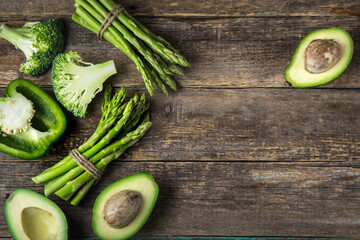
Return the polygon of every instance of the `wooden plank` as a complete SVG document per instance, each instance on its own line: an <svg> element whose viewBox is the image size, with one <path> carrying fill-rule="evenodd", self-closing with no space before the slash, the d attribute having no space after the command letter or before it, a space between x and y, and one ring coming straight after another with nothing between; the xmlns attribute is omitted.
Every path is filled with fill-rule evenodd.
<svg viewBox="0 0 360 240"><path fill-rule="evenodd" d="M298 240L301 238L297 237L222 237L204 236L198 237L200 236L135 236L129 239L132 240L157 240L161 239L176 240ZM307 237L306 240L320 240L324 239L339 240L355 240L352 238L341 238L329 237L325 238L313 237ZM98 240L98 238L96 237L79 237L75 238L71 238L71 240ZM0 238L2 240L12 240L12 238Z"/></svg>
<svg viewBox="0 0 360 240"><path fill-rule="evenodd" d="M254 163L224 162L218 163L210 162L206 163L196 162L192 163L166 162L145 162L137 163L118 160L112 164L101 181L94 187L80 206L74 207L54 196L51 197L64 211L68 219L72 237L89 236L94 236L91 227L91 213L93 204L98 193L107 186L119 178L139 172L147 172L153 175L160 187L159 199L148 222L137 236L181 235L204 236L289 236L308 237L312 236L323 237L360 237L360 222L358 214L360 210L360 169L354 165L339 163ZM24 187L39 192L43 191L41 186L35 186L29 178L45 169L39 165L39 161L8 162L0 161L0 190L1 194L0 205L4 203L6 195L18 187ZM0 236L9 237L2 207L0 210Z"/></svg>
<svg viewBox="0 0 360 240"><path fill-rule="evenodd" d="M144 18L140 20L145 23L155 32L169 40L175 46L180 49L192 64L191 68L185 70L185 77L175 76L180 87L205 88L283 87L288 87L284 78L284 71L289 63L298 44L305 35L316 29L332 27L340 27L349 31L353 38L355 45L355 52L359 48L360 38L360 21L356 18L337 18L325 17L317 18L298 17L294 18L285 18L193 19L177 20L158 18L154 19ZM67 51L77 51L85 61L97 63L113 59L118 69L118 74L110 78L114 85L118 86L122 85L139 88L144 87L143 81L133 62L127 58L124 54L107 42L99 39L96 35L74 22L69 18L65 18L67 29ZM0 40L0 62L0 86L5 87L9 81L18 77L28 77L18 72L19 65L24 59L23 53L1 38ZM349 67L340 78L325 86L325 88L360 88L360 67L360 54L355 54ZM35 82L43 86L51 86L50 71L45 75L38 78L30 78ZM9 25L20 27L25 22L8 22Z"/></svg>
<svg viewBox="0 0 360 240"><path fill-rule="evenodd" d="M167 161L305 161L330 161L359 162L360 132L359 126L360 112L360 91L329 90L325 89L299 90L259 89L188 89L180 89L180 91L167 97L158 93L151 100L151 118L154 124L138 145L133 147L134 151L124 159L131 161L144 161L148 160ZM103 98L99 95L89 109L89 113L85 119L74 118L68 113L68 129L61 139L51 149L47 157L42 159L49 161L58 161L60 156L64 156L73 148L80 145L86 138L90 136L96 127L100 117L100 102ZM0 153L0 158L5 162L18 161L14 158ZM129 91L130 97L134 91Z"/></svg>
<svg viewBox="0 0 360 240"><path fill-rule="evenodd" d="M129 239L132 240L152 240L156 239L156 240L160 239L177 240L298 240L301 238L297 237L221 237L203 236L199 237L193 236L135 236ZM323 239L340 240L354 240L354 238L341 238L329 237L325 238L313 237L307 237L303 239L310 240L319 240ZM75 238L71 238L71 240L98 240L98 238L96 237L79 237ZM0 238L2 240L11 240L14 238Z"/></svg>
<svg viewBox="0 0 360 240"><path fill-rule="evenodd" d="M181 1L169 0L149 0L145 1L137 0L118 0L128 11L138 16L184 17L202 17L206 16L223 17L238 17L255 16L260 17L267 16L334 16L341 15L360 16L360 5L352 0L333 0L303 1L298 0L292 1L277 1L247 0L243 1L229 0L218 1L214 0L206 1L199 1L185 0ZM59 1L49 0L45 2L37 0L33 1L28 0L24 1L16 0L10 4L5 0L0 1L0 19L7 19L30 18L41 15L41 16L58 15L63 16L72 14L75 8L73 6L74 1L63 1L59 5Z"/></svg>
<svg viewBox="0 0 360 240"><path fill-rule="evenodd" d="M321 89L302 90L288 89L283 78L283 72L300 40L312 30L334 26L348 30L354 39L356 53L360 42L359 4L349 0L289 1L242 1L228 0L220 1L118 0L152 30L167 39L183 52L194 66L186 71L186 77L177 77L180 90L167 97L157 92L152 101L151 113L154 125L148 134L110 167L103 180L95 186L81 206L73 207L55 197L50 197L63 208L68 218L72 237L92 237L91 216L93 202L102 189L121 177L142 171L152 173L160 185L160 196L154 212L138 236L142 239L185 239L177 235L193 236L197 239L211 239L215 236L237 236L360 237L359 153L360 133L358 127L360 94L359 89L360 57L356 54L346 72L337 80ZM133 63L115 48L71 21L71 15L74 11L73 1L61 3L50 1L16 1L12 4L0 0L0 22L15 26L22 26L24 22L57 17L64 19L67 27L67 50L77 51L88 61L98 63L114 58L119 74L109 79L114 86L125 85L131 93L144 91L144 85ZM30 178L50 166L91 135L100 117L99 105L102 99L99 95L90 107L88 116L84 119L76 119L67 113L69 127L63 137L53 146L45 157L37 161L23 161L0 153L0 203L2 207L8 193L19 186L41 192L43 188L34 185ZM0 39L0 94L12 79L24 76L18 73L18 65L23 59L22 53ZM31 79L51 93L50 72L44 76ZM9 237L2 208L0 208L0 237Z"/></svg>

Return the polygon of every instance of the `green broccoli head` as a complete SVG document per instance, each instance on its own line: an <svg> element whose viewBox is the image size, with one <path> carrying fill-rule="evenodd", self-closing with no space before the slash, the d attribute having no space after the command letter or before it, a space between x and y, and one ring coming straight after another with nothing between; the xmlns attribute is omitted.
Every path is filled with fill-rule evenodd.
<svg viewBox="0 0 360 240"><path fill-rule="evenodd" d="M89 102L90 103L97 93L101 92L103 88L103 83L107 78L116 73L115 65L113 60L98 64L95 65L91 63L83 62L81 56L75 52L61 53L53 60L52 77L52 82L55 94L57 98L67 110L71 111L75 116L84 117L86 113Z"/></svg>
<svg viewBox="0 0 360 240"><path fill-rule="evenodd" d="M63 33L64 29L64 25L60 19L50 19L46 21L26 23L22 28L12 28L5 25L4 24L0 26L0 36L13 44L17 48L23 51L26 57L26 62L22 63L19 71L31 76L38 76L46 72L51 66L53 59L64 50L65 45L65 41Z"/></svg>

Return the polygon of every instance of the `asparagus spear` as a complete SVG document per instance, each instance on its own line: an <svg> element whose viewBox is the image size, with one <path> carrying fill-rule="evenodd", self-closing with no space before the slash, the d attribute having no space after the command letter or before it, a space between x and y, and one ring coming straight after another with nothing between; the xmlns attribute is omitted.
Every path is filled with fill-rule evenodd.
<svg viewBox="0 0 360 240"><path fill-rule="evenodd" d="M126 91L123 86L111 99L111 85L106 85L104 97L105 99L102 105L102 116L97 128L91 137L82 145L78 149L79 152L82 153L92 147L103 135L109 131L117 119L120 117L125 106L122 104L126 95ZM73 159L69 154L68 156L43 172L39 175L32 178L33 181L38 184L39 183L44 182L49 180L49 177L52 177L52 171L57 168L67 163Z"/></svg>
<svg viewBox="0 0 360 240"><path fill-rule="evenodd" d="M95 153L96 149L89 150L85 152L82 150L92 147L97 146L93 143L100 141L98 140L106 133L108 133L110 128L112 128L116 120L117 119L125 114L127 115L131 112L129 108L132 107L127 104L121 105L126 94L125 88L121 88L121 90L113 97L111 102L106 105L107 101L104 101L102 109L103 113L99 124L100 126L95 130L94 134L97 137L90 137L88 141L84 144L78 148L79 152L84 154L85 157L90 157ZM32 179L36 184L40 183L45 182L51 179L56 176L58 176L67 171L77 164L72 158L71 155L69 155L56 164L37 176L33 177ZM104 95L107 99L106 95L110 94L111 89L107 88L108 93ZM115 111L111 111L110 107L114 107ZM129 113L123 113L124 109ZM98 142L97 150L100 147Z"/></svg>
<svg viewBox="0 0 360 240"><path fill-rule="evenodd" d="M100 160L95 166L100 170L104 170L107 165L112 161L120 156L126 149L134 144L148 131L152 124L151 122L146 122L141 125L134 131L129 133L123 138L107 147L111 149L117 149L112 154L108 155ZM78 177L71 181L67 182L65 186L58 190L55 194L65 200L69 200L78 189L82 186L88 181L92 179L92 176L88 172L84 172ZM128 142L125 145L124 142Z"/></svg>
<svg viewBox="0 0 360 240"><path fill-rule="evenodd" d="M158 54L154 53L154 56L158 61L164 70L166 74L171 75L175 74L184 75L184 73L182 69L177 65L174 63L166 63Z"/></svg>
<svg viewBox="0 0 360 240"><path fill-rule="evenodd" d="M119 19L122 24L123 24L129 29L139 38L143 40L152 50L160 55L163 59L167 61L176 63L183 66L188 66L190 65L184 57L176 53L169 49L156 39L152 38L151 35L150 35L145 32L133 21L129 18L122 12L120 12L117 18ZM115 5L113 1L111 0L100 0L101 3L110 11L112 11Z"/></svg>
<svg viewBox="0 0 360 240"><path fill-rule="evenodd" d="M140 98L136 94L131 100L135 106L132 111L130 117L127 117L126 124L121 124L123 131L116 129L116 126L120 124L121 118L118 123L113 129L109 131L107 135L96 145L88 151L84 153L85 157L90 156L92 157L88 160L93 163L110 154L117 150L116 149L113 144L112 147L108 147L104 148L119 132L123 132L116 138L124 138L121 141L129 140L123 137L136 125L144 111L147 111L147 106L145 105L146 97L144 93ZM49 196L64 185L66 182L70 181L81 173L84 170L80 167L75 165L78 165L72 158L71 160L51 172L49 171L46 172L48 176L56 177L56 175L63 174L62 176L46 184L44 192L46 196ZM120 142L118 140L118 144L125 144L125 142ZM97 154L93 156L92 152L97 152ZM99 151L98 149L103 149ZM126 112L127 110L123 111Z"/></svg>
<svg viewBox="0 0 360 240"><path fill-rule="evenodd" d="M160 90L167 95L168 95L168 91L165 85L164 84L155 72L154 70L150 69L149 73L150 73L151 76L153 81L159 90Z"/></svg>
<svg viewBox="0 0 360 240"><path fill-rule="evenodd" d="M95 155L88 160L92 163L95 163L101 159L111 154L115 151L120 147L133 139L126 135L138 122L144 111L146 111L148 107L143 105L145 105L145 95L143 95L138 102L140 106L136 113L132 114L133 118L124 128L124 134L120 134L117 138L118 140L114 143L109 146L104 148ZM45 185L45 189L44 191L46 196L50 196L52 194L67 183L76 177L84 171L79 165L78 167L75 163L70 166L74 167L60 177L50 181ZM144 121L149 122L149 114L146 114L142 123L141 124L142 126L145 122ZM143 129L141 128L137 128L137 132Z"/></svg>
<svg viewBox="0 0 360 240"><path fill-rule="evenodd" d="M151 80L163 92L168 94L167 90L164 83L174 90L176 90L176 82L169 76L175 73L183 76L183 71L176 64L187 66L190 65L182 55L166 41L150 31L123 9L123 12L119 14L118 19L114 19L105 32L103 37L125 53L129 57L134 61L138 69L141 73L144 79L145 84L152 96L153 92ZM76 12L73 16L73 20L77 22L92 31L98 33L100 26L100 22L104 22L105 17L108 15L109 11L113 9L114 5L113 0L100 0L104 7L96 0L75 0ZM144 61L134 52L134 48L144 57Z"/></svg>
<svg viewBox="0 0 360 240"><path fill-rule="evenodd" d="M154 56L151 50L140 41L130 32L116 19L111 24L118 30L117 34L121 34L132 46L136 48L138 52L144 56L144 57L156 71L162 79L168 78L167 74L166 74L158 61ZM104 22L105 18L109 13L97 0L74 0L90 13L94 17L100 22ZM113 32L111 33L116 35Z"/></svg>
<svg viewBox="0 0 360 240"><path fill-rule="evenodd" d="M79 203L85 196L92 186L96 183L96 179L92 179L89 181L83 186L81 188L77 193L73 199L70 201L71 205L77 206Z"/></svg>
<svg viewBox="0 0 360 240"><path fill-rule="evenodd" d="M104 147L119 133L126 123L132 111L133 107L133 101L131 98L126 105L122 116L112 129L108 131L106 135L96 144L88 150L81 154L86 158L90 158L98 152ZM35 183L39 183L47 181L68 171L75 167L77 164L75 160L73 160L71 156L65 159L70 159L62 164L57 166L57 167L46 171L37 176L32 178Z"/></svg>
<svg viewBox="0 0 360 240"><path fill-rule="evenodd" d="M173 51L178 57L184 59L184 62L186 62L186 66L190 66L190 63L182 56L180 52L176 49L167 41L161 37L157 35L152 32L142 24L130 14L125 10L122 12L132 21L142 30L147 34L161 43L166 47Z"/></svg>
<svg viewBox="0 0 360 240"><path fill-rule="evenodd" d="M101 140L94 141L91 147L82 154L99 169L102 170L112 161L117 158L129 147L136 143L145 133L150 128L152 124L149 120L149 113L144 113L148 110L149 105L146 101L146 94L140 96L136 94L125 103L123 103L126 90L123 88L111 98L111 88L107 87L105 93L104 100L102 106L102 116L97 127L95 132L101 130L105 125L108 130L107 119L117 116L117 122L113 124L109 130L101 136ZM43 182L45 189L45 195L48 196L55 192L61 197L68 200L76 193L76 195L71 203L74 205L78 204L95 182L91 175L80 166L70 157L68 161L62 160L62 164L55 164L56 167L52 167L48 169L41 174L32 179L36 182ZM120 110L121 115L115 114L111 111L115 109Z"/></svg>
<svg viewBox="0 0 360 240"><path fill-rule="evenodd" d="M102 112L102 116L98 125L94 133L84 144L79 147L79 152L84 152L96 144L103 135L110 129L121 114L124 109L124 107L122 104L125 98L126 94L125 86L120 89L111 99L111 84L107 84L105 91L104 100L101 108Z"/></svg>
<svg viewBox="0 0 360 240"><path fill-rule="evenodd" d="M176 91L176 84L174 80L166 73L164 69L171 73L171 69L166 69L168 66L165 64L160 65L163 62L161 58L156 57L152 54L151 50L146 47L141 41L139 42L120 22L115 19L112 23L115 29L111 26L108 27L108 30L115 36L123 34L123 37L131 43L144 57L148 62L154 68L154 71L150 66L146 66L149 70L150 77L161 91L168 95L167 89L159 78L159 77L168 85L174 90ZM76 2L86 10L99 22L103 22L105 17L108 15L108 11L100 4L95 0L76 0ZM117 32L116 29L120 31L121 32ZM99 12L101 15L100 17ZM159 76L158 78L157 73Z"/></svg>
<svg viewBox="0 0 360 240"><path fill-rule="evenodd" d="M116 47L125 53L128 57L134 61L138 70L141 74L144 80L147 89L150 95L153 96L153 87L151 82L151 78L148 71L140 57L135 53L131 46L127 41L121 34L116 34L116 31L113 31L113 28L110 26L104 34L104 38L110 42ZM86 24L90 26L93 32L97 33L102 25L93 17L81 6L77 6L76 13L81 18L86 22L81 21L77 16L73 16L73 20L84 26ZM106 32L109 32L106 37ZM112 33L109 33L111 29Z"/></svg>
<svg viewBox="0 0 360 240"><path fill-rule="evenodd" d="M76 162L74 160L71 169L69 170L59 178L51 182L45 186L45 191L44 189L45 196L49 196L59 189L61 188L70 181L72 180L84 171L84 170L81 166L77 166ZM129 141L133 139L129 137L128 138L124 137L107 147L103 149L94 156L89 159L90 163L95 163L103 158L113 154L114 151L117 151L118 145L123 145L129 142Z"/></svg>
<svg viewBox="0 0 360 240"><path fill-rule="evenodd" d="M73 198L70 203L75 206L79 204L80 201L84 198L86 194L95 183L97 181L94 179L89 180L86 184L82 186ZM150 121L150 117L149 112L146 112L144 116L142 118L140 125ZM147 106L146 108L145 112L147 110Z"/></svg>

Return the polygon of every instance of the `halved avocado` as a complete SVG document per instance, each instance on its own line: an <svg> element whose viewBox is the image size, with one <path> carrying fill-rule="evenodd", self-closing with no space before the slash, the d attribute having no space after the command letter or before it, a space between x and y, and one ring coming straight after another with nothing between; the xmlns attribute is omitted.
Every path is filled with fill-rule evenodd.
<svg viewBox="0 0 360 240"><path fill-rule="evenodd" d="M327 29L323 29L317 30L307 35L300 43L290 63L285 72L285 78L292 86L300 88L312 87L325 84L335 79L346 69L350 62L353 54L353 42L351 37L345 30L337 28L331 28Z"/></svg>
<svg viewBox="0 0 360 240"><path fill-rule="evenodd" d="M95 233L100 239L113 240L127 239L137 233L145 223L150 215L157 199L158 193L158 186L152 176L146 173L138 173L119 180L110 185L100 193L95 202L93 209L92 226ZM134 216L130 216L130 222L128 222L129 218L125 219L125 221L119 221L128 224L124 227L119 223L117 227L112 225L115 222L109 223L105 215L108 214L105 212L109 205L116 206L111 208L112 212L120 213L119 212L130 212L134 213ZM138 209L134 206L138 195L140 196L140 199ZM120 204L114 204L116 200L122 201ZM123 207L128 206L133 209L128 210ZM119 210L119 208L124 208L123 211Z"/></svg>
<svg viewBox="0 0 360 240"><path fill-rule="evenodd" d="M68 225L65 216L62 211L54 202L39 194L26 189L19 188L14 190L5 202L4 210L8 227L9 227L10 232L15 240L64 240L68 239Z"/></svg>

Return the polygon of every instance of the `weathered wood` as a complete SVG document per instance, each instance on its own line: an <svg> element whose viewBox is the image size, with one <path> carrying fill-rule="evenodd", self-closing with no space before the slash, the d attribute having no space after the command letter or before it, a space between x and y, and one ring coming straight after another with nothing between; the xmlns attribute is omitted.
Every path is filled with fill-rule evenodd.
<svg viewBox="0 0 360 240"><path fill-rule="evenodd" d="M307 0L303 1L299 0L290 1L260 0L247 0L243 1L229 0L215 1L217 0L204 1L182 0L184 1L164 0L149 0L145 1L137 0L117 0L117 2L122 4L127 10L137 16L185 17L242 17L253 16L260 17L283 16L336 16L340 15L360 16L360 5L352 0L323 0L313 1ZM58 1L54 0L40 1L23 1L19 0L13 1L11 5L5 0L0 0L0 20L5 19L11 19L32 18L40 15L43 16L56 15L63 16L72 14L74 10L73 5L74 1Z"/></svg>
<svg viewBox="0 0 360 240"><path fill-rule="evenodd" d="M138 150L126 156L126 160L131 161L157 160L162 161L290 161L334 161L359 162L360 131L359 127L360 111L360 92L355 90L351 91L319 89L307 90L249 89L181 89L178 93L167 96L158 93L151 100L151 118L154 123L150 130L136 147L133 147ZM81 119L68 116L69 122L67 131L60 141L53 146L49 154L44 159L51 161L58 161L60 156L65 156L73 147L78 146L95 130L100 117L100 103L103 99L99 95L89 110L87 118ZM12 157L0 153L0 158L4 161L17 161Z"/></svg>
<svg viewBox="0 0 360 240"><path fill-rule="evenodd" d="M360 88L360 73L360 55L356 54L360 41L360 22L358 18L344 18L340 20L336 18L306 18L298 17L296 18L281 18L199 19L184 19L175 21L161 18L152 19L146 18L140 20L145 23L156 33L166 38L182 51L192 64L191 68L185 69L185 77L175 76L180 87L210 88L275 87L287 87L284 77L284 71L289 63L298 44L305 35L316 29L325 28L336 26L346 29L352 35L355 45L355 53L348 69L336 80L324 86L326 88ZM128 87L144 87L143 81L133 62L129 59L119 50L115 48L108 42L100 40L96 35L69 19L65 17L67 29L67 51L77 51L85 61L99 63L113 58L119 73L111 78L115 86L124 85ZM22 52L16 49L10 44L4 40L0 39L0 78L0 86L5 87L9 81L18 77L29 77L18 72L19 65L24 59ZM50 71L45 75L38 78L31 78L35 82L43 86L50 86ZM19 27L25 22L9 22L9 25Z"/></svg>
<svg viewBox="0 0 360 240"><path fill-rule="evenodd" d="M360 133L358 121L360 117L360 57L358 53L360 40L360 4L350 0L289 1L229 0L218 1L118 0L135 16L153 31L167 39L185 55L193 65L183 77L176 77L180 90L167 97L157 91L152 100L151 115L154 125L144 138L111 165L104 177L91 191L79 207L73 207L55 196L51 197L64 211L68 219L72 237L94 236L91 226L91 212L96 196L108 185L124 176L139 172L150 172L160 185L159 199L149 220L137 236L151 236L143 239L178 239L170 236L236 236L360 237L360 168L359 159ZM144 92L144 83L132 62L120 51L71 20L74 1L0 1L0 22L19 27L28 21L43 20L53 17L60 17L65 21L67 30L67 50L78 51L86 61L97 63L114 58L119 73L109 80L115 86L125 85L130 94ZM355 44L354 57L349 67L340 78L319 89L288 89L283 77L283 73L301 39L312 30L337 26L350 32ZM25 161L0 153L0 206L4 204L7 194L21 186L42 193L42 187L35 184L29 179L65 156L69 150L79 145L92 134L100 117L100 103L103 99L100 94L90 106L89 113L85 119L76 119L67 112L68 130L41 160ZM0 95L12 79L25 76L18 72L19 65L24 59L22 53L4 40L0 38ZM31 79L52 94L50 72L43 76ZM10 237L5 221L3 208L0 207L0 237Z"/></svg>
<svg viewBox="0 0 360 240"><path fill-rule="evenodd" d="M327 237L360 237L360 224L358 214L360 210L360 169L347 164L337 163L332 164L324 163L243 163L234 162L212 163L195 163L123 162L119 160L113 163L101 181L91 191L78 207L74 207L54 196L50 197L64 210L71 228L71 236L93 236L91 228L91 212L94 201L99 192L114 181L122 177L139 172L147 172L153 175L160 188L159 199L150 218L138 235L184 235L233 236L293 236L304 237L308 236ZM25 161L19 163L1 161L0 166L0 190L2 194L0 201L0 206L4 203L6 195L18 187L25 187L41 193L42 187L36 186L31 182L30 177L44 169L38 167L37 162ZM4 237L9 236L4 217L3 208L0 208L0 235ZM131 152L139 151L133 148Z"/></svg>

